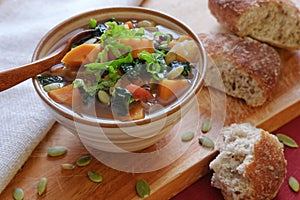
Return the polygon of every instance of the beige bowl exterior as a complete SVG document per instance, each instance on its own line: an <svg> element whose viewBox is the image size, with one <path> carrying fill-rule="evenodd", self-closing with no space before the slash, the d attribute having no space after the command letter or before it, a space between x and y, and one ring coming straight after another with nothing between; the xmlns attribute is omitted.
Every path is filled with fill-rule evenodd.
<svg viewBox="0 0 300 200"><path fill-rule="evenodd" d="M33 79L34 86L38 94L46 106L58 122L80 138L83 144L88 147L103 151L112 152L117 152L138 151L146 148L154 144L167 134L174 124L180 120L190 109L193 104L197 103L195 96L201 89L203 85L206 68L206 62L205 51L197 35L188 27L183 23L172 17L163 13L149 9L137 7L114 7L112 8L105 8L91 11L77 15L61 23L49 31L42 39L36 48L32 60L40 59L53 51L59 47L71 36L75 33L86 28L91 18L95 18L99 22L103 22L113 17L119 20L134 19L140 20L145 19L152 20L157 23L170 28L180 33L190 35L199 45L200 55L199 72L200 72L190 90L176 102L160 112L146 119L130 122L123 122L115 120L103 120L80 115L58 104L51 99L43 89L36 78Z"/></svg>

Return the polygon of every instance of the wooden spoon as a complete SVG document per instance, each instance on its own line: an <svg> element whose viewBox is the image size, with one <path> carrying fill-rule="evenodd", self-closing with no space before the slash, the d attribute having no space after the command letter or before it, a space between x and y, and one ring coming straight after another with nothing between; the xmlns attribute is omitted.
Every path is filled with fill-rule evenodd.
<svg viewBox="0 0 300 200"><path fill-rule="evenodd" d="M95 31L94 29L88 29L90 30L85 30L78 33L73 36L67 40L64 47L57 51L45 57L34 62L17 67L11 69L5 70L0 72L0 92L12 87L20 83L41 73L48 69L56 64L60 63L63 57L70 49L72 45L80 39L90 36L90 38Z"/></svg>

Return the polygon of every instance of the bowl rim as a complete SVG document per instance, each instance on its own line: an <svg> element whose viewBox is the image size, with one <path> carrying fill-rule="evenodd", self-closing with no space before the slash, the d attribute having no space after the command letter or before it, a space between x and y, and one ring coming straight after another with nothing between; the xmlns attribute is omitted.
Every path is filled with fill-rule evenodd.
<svg viewBox="0 0 300 200"><path fill-rule="evenodd" d="M45 34L37 45L33 53L31 61L34 61L40 58L40 52L45 43L47 43L47 39L52 37L55 33L58 30L65 24L80 19L81 16L86 15L92 15L101 12L128 12L129 9L131 13L132 12L147 12L147 14L153 15L157 17L163 18L179 26L196 42L200 51L202 69L202 73L197 73L199 74L194 82L192 86L191 92L187 92L179 98L183 99L179 102L178 100L168 106L168 110L163 112L159 114L161 112L155 112L152 117L142 119L138 120L122 121L113 119L114 120L105 120L93 117L88 118L84 118L79 114L72 110L67 108L65 108L61 105L53 101L50 97L46 95L41 85L38 81L36 77L32 77L32 81L35 89L41 99L57 113L73 121L82 123L87 125L98 126L107 128L128 127L139 125L148 124L166 117L171 115L179 111L184 106L189 103L196 94L200 91L204 84L204 79L206 72L207 67L207 63L206 52L203 44L200 39L194 31L186 24L180 20L175 17L161 11L149 8L133 6L114 6L112 7L105 7L97 9L86 11L75 15L62 21L52 28ZM77 27L80 28L80 25Z"/></svg>

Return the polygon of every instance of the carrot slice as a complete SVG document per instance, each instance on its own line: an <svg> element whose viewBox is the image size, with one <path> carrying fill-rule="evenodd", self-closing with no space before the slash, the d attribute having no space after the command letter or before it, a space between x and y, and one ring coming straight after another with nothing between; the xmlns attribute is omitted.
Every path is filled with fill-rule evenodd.
<svg viewBox="0 0 300 200"><path fill-rule="evenodd" d="M54 90L53 90L48 93L50 97L51 98L58 103L59 103L72 107L73 103L73 101L80 102L82 98L80 92L78 88L73 88L73 85L71 84L66 86L65 86L61 88Z"/></svg>
<svg viewBox="0 0 300 200"><path fill-rule="evenodd" d="M166 104L171 102L177 99L177 97L187 90L190 85L188 81L189 80L183 79L173 80L163 79L158 85L158 98L161 103Z"/></svg>
<svg viewBox="0 0 300 200"><path fill-rule="evenodd" d="M85 63L92 62L94 62L98 55L98 54L101 50L101 46L98 44L85 44L85 43L71 49L66 55L65 55L61 61L68 67L74 68L78 68Z"/></svg>

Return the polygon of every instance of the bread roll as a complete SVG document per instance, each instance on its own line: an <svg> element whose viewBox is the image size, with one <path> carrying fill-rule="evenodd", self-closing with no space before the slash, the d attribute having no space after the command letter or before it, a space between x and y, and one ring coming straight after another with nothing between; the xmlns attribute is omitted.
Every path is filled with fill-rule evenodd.
<svg viewBox="0 0 300 200"><path fill-rule="evenodd" d="M280 73L281 61L278 52L273 48L266 44L264 44L250 38L244 37L246 38L239 37L229 33L215 33L207 34L203 33L198 35L203 43L208 56L208 66L206 76L206 85L211 86L225 92L234 97L244 99L247 104L252 107L262 106L270 96L272 91L276 84ZM224 86L219 84L216 80L217 76L223 79ZM216 74L220 72L220 77Z"/></svg>
<svg viewBox="0 0 300 200"><path fill-rule="evenodd" d="M209 8L211 12L216 18L218 22L228 28L236 34L240 36L249 36L258 40L268 43L277 47L288 49L300 49L300 12L298 7L290 0L213 0L209 0Z"/></svg>
<svg viewBox="0 0 300 200"><path fill-rule="evenodd" d="M276 136L270 134L266 131L254 127L249 124L245 123L243 124L233 124L230 126L223 129L222 132L224 139L220 147L220 154L210 163L210 167L214 172L212 179L212 185L220 189L221 189L222 194L226 200L240 200L244 199L251 200L266 200L273 199L277 194L286 176L286 162L283 151L283 146L279 141Z"/></svg>

